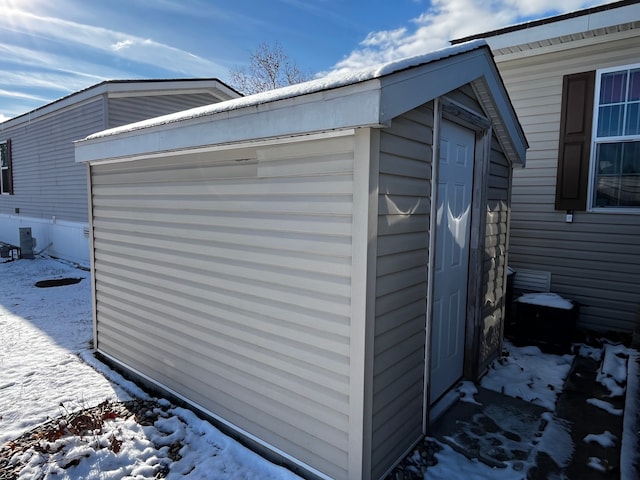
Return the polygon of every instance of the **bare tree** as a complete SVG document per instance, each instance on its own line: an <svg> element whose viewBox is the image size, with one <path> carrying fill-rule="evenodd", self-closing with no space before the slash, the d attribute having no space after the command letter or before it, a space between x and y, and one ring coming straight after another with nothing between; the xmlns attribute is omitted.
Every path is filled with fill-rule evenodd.
<svg viewBox="0 0 640 480"><path fill-rule="evenodd" d="M230 72L230 83L238 90L246 94L253 94L303 82L310 79L310 75L303 73L294 61L292 61L278 42L272 45L261 43L256 50L250 53L250 61L247 67L236 66Z"/></svg>

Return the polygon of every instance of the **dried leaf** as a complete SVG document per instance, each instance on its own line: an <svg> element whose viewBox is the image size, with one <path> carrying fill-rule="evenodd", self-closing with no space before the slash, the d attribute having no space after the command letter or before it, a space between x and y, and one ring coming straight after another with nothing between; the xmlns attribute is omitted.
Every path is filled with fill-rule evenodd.
<svg viewBox="0 0 640 480"><path fill-rule="evenodd" d="M120 450L123 442L115 437L115 435L112 435L109 439L109 443L110 443L109 447L113 452L117 454Z"/></svg>
<svg viewBox="0 0 640 480"><path fill-rule="evenodd" d="M114 420L118 417L116 413L112 411L108 411L110 412L104 412L102 415L102 420Z"/></svg>

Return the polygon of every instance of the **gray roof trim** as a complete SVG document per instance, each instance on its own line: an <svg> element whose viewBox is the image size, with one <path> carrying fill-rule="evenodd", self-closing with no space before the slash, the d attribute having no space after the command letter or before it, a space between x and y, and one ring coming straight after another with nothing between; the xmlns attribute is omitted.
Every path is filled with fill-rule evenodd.
<svg viewBox="0 0 640 480"><path fill-rule="evenodd" d="M384 124L393 118L433 99L444 95L454 89L466 84L472 85L493 125L497 136L508 157L524 166L526 151L528 144L505 87L490 54L484 49L469 52L463 56L448 57L431 66L424 66L381 79L382 92L380 114L380 123ZM415 92L410 96L406 95L407 91ZM430 88L423 88L426 84Z"/></svg>
<svg viewBox="0 0 640 480"><path fill-rule="evenodd" d="M471 35L450 41L451 45L455 45L477 39L483 39L508 34L551 24L579 18L580 17L597 14L610 11L619 8L639 4L638 0L623 0L581 10L558 15L530 21L508 26L506 27L485 32Z"/></svg>
<svg viewBox="0 0 640 480"><path fill-rule="evenodd" d="M377 126L379 102L379 81L375 79L361 84L351 85L334 90L323 91L245 107L223 111L213 114L192 117L177 121L102 136L98 135L76 142L76 162L86 162L137 157L155 153L163 153L211 146L234 144L368 126Z"/></svg>
<svg viewBox="0 0 640 480"><path fill-rule="evenodd" d="M492 121L506 124L503 130L505 135L513 135L513 139L501 138L501 142L512 145L508 151L513 162L524 163L524 153L527 147L524 135L494 63L489 49L485 42L473 42L464 46L454 47L425 56L408 59L350 74L337 80L329 77L303 84L174 114L98 133L76 143L76 161L85 162L132 158L150 154L212 146L363 127L381 127L398 115L479 78L484 78L487 86L487 109L493 112Z"/></svg>
<svg viewBox="0 0 640 480"><path fill-rule="evenodd" d="M183 79L152 79L130 80L108 80L88 87L0 123L0 131L10 128L23 123L27 123L60 110L84 103L89 100L104 94L111 96L130 96L190 93L194 91L204 92L208 91L222 100L241 97L240 93L216 78L187 78Z"/></svg>
<svg viewBox="0 0 640 480"><path fill-rule="evenodd" d="M360 70L336 73L310 81L260 93L241 98L187 110L102 131L89 136L86 140L128 133L137 130L159 127L169 124L193 120L202 117L209 117L226 112L231 112L249 107L258 107L280 101L302 97L320 92L327 92L377 79L418 66L431 64L447 58L487 46L483 39L465 44L439 50L423 55L396 60L380 65L376 65Z"/></svg>

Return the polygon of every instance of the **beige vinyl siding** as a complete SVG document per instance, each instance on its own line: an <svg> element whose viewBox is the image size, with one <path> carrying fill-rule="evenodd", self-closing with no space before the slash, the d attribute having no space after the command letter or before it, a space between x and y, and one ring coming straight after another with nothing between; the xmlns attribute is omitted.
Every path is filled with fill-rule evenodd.
<svg viewBox="0 0 640 480"><path fill-rule="evenodd" d="M346 478L348 465L352 201L354 144L352 135L339 138L300 142L296 144L159 159L91 166L92 183L98 349L195 402L203 408L334 478Z"/></svg>
<svg viewBox="0 0 640 480"><path fill-rule="evenodd" d="M590 42L581 41L579 48L555 46L540 56L531 51L495 58L530 144L527 156L527 168L523 170L515 169L513 183L513 208L510 241L509 262L512 266L550 271L552 275L552 290L580 302L580 323L584 328L630 330L635 326L640 298L640 214L623 214L575 212L573 223L565 223L565 212L554 210L556 174L562 85L563 75L616 66L637 63L640 58L640 33L634 36L629 32L593 38Z"/></svg>
<svg viewBox="0 0 640 480"><path fill-rule="evenodd" d="M0 213L14 214L14 208L19 208L21 216L30 217L81 222L88 222L86 166L74 163L74 141L104 128L103 104L101 99L70 108L32 121L19 124L1 132L0 139L10 138L12 142L12 161L14 196L0 196Z"/></svg>
<svg viewBox="0 0 640 480"><path fill-rule="evenodd" d="M372 478L379 478L422 435L425 356L425 332L429 225L433 131L433 111L431 105L414 110L393 120L390 128L381 130L380 149L376 300L375 340L374 346Z"/></svg>
<svg viewBox="0 0 640 480"><path fill-rule="evenodd" d="M452 100L465 107L469 110L476 113L477 115L484 116L483 109L479 102L471 84L467 84L455 90L447 93L446 98Z"/></svg>
<svg viewBox="0 0 640 480"><path fill-rule="evenodd" d="M109 98L108 103L108 128L111 128L147 119L192 108L215 103L220 100L207 93L192 93L190 94L158 95L151 95L131 97L113 98Z"/></svg>
<svg viewBox="0 0 640 480"><path fill-rule="evenodd" d="M505 271L507 260L507 248L509 224L509 196L510 180L512 169L499 144L494 136L492 143L489 171L486 216L486 229L484 246L481 323L479 357L479 373L483 372L491 361L500 353L504 320L505 284Z"/></svg>

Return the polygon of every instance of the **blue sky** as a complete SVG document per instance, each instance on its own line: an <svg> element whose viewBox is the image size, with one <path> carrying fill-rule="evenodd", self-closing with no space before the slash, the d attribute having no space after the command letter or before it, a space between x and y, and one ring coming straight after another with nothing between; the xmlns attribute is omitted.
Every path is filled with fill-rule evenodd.
<svg viewBox="0 0 640 480"><path fill-rule="evenodd" d="M576 10L609 2L576 0L388 0L13 0L0 0L0 121L21 114L81 89L108 79L215 77L227 82L229 69L247 63L251 51L262 42L272 44L277 41L302 70L312 74L356 68L408 56L421 54L446 46L451 39L532 19Z"/></svg>

